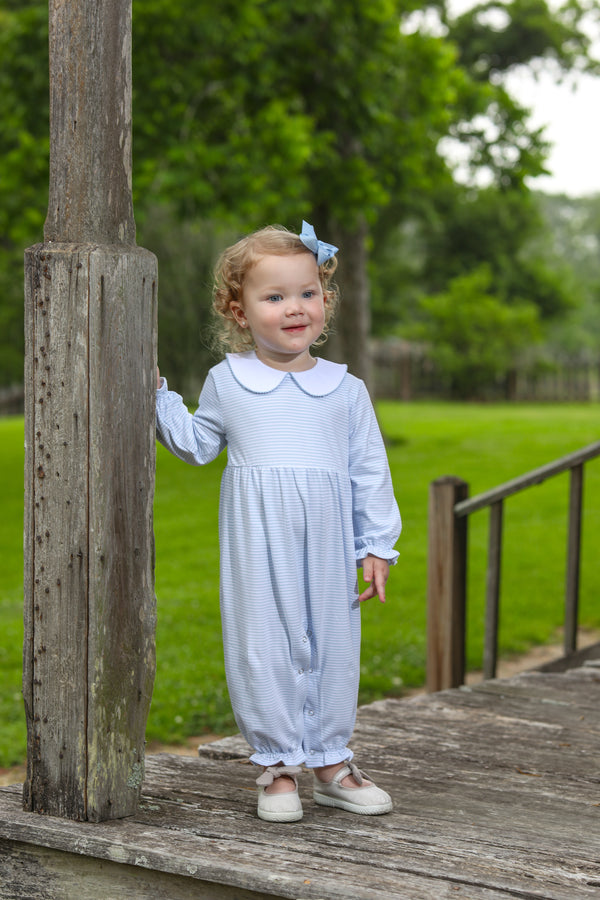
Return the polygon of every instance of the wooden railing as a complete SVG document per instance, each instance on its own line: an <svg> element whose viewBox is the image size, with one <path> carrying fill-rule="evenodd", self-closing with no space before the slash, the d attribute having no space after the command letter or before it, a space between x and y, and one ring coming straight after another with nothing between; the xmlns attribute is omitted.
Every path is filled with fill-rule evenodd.
<svg viewBox="0 0 600 900"><path fill-rule="evenodd" d="M484 678L494 678L496 673L503 514L504 499L514 494L566 471L570 472L567 555L565 590L564 655L576 651L577 635L583 484L583 467L586 462L600 455L599 441L476 496L468 498L468 483L454 476L444 476L431 483L429 496L427 670L427 690L434 691L458 686L464 682L465 664L465 649L467 546L467 524L469 514L486 507L490 507L490 518L486 591L486 610L483 667Z"/></svg>

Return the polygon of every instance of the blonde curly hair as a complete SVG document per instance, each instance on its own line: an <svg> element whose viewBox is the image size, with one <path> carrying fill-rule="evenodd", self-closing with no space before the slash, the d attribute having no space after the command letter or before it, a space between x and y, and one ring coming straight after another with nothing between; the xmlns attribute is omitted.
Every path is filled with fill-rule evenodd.
<svg viewBox="0 0 600 900"><path fill-rule="evenodd" d="M241 327L234 316L231 303L243 303L243 284L248 271L265 255L285 256L306 253L313 255L296 234L279 225L270 225L247 236L228 248L221 254L215 269L215 281L213 295L213 308L216 318L215 339L220 349L226 352L242 352L255 348L254 340L250 330ZM323 344L327 339L330 323L335 313L339 299L338 288L330 281L337 267L337 258L332 257L318 267L319 277L323 290L325 305L325 321L323 331L315 346Z"/></svg>

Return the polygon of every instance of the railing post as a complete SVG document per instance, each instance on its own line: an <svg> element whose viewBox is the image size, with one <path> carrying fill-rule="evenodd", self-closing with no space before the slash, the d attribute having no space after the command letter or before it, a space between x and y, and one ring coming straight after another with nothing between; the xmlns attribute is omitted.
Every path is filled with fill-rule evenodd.
<svg viewBox="0 0 600 900"><path fill-rule="evenodd" d="M488 558L486 589L486 611L483 668L484 679L491 679L496 677L498 636L500 583L501 575L503 500L498 500L490 506L490 516Z"/></svg>
<svg viewBox="0 0 600 900"><path fill-rule="evenodd" d="M581 531L583 484L583 463L571 468L570 479L568 536L565 599L564 655L569 655L577 650L578 611L580 563Z"/></svg>
<svg viewBox="0 0 600 900"><path fill-rule="evenodd" d="M454 512L454 505L468 497L468 483L454 476L444 476L430 483L428 524L427 649L427 690L431 692L458 686L464 682L465 660L465 629L467 542L467 517L457 517Z"/></svg>

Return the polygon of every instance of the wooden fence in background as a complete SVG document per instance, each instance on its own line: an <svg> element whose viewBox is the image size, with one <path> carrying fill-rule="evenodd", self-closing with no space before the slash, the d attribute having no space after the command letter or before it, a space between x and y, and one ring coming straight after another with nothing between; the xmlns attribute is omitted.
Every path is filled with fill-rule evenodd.
<svg viewBox="0 0 600 900"><path fill-rule="evenodd" d="M564 356L552 359L535 357L531 352L524 357L518 367L481 392L481 399L487 401L564 402L589 402L600 401L600 358L595 358L587 351L578 355ZM431 354L421 345L400 339L376 339L371 342L375 391L377 398L404 401L431 399L450 399L448 384L437 369ZM23 413L23 386L0 387L0 415ZM202 370L192 376L193 390L185 392L185 396L198 396L202 380Z"/></svg>
<svg viewBox="0 0 600 900"><path fill-rule="evenodd" d="M583 349L579 354L548 356L547 352L531 350L522 356L517 366L503 377L475 394L477 399L495 401L558 402L587 402L600 400L600 358ZM371 347L376 397L404 401L427 399L449 399L450 393L448 382L436 367L434 356L425 346L400 339L373 340Z"/></svg>

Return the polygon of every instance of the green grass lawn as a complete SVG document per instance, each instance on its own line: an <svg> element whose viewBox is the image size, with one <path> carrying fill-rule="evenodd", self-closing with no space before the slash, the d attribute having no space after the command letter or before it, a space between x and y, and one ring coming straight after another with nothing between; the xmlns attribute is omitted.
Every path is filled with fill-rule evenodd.
<svg viewBox="0 0 600 900"><path fill-rule="evenodd" d="M361 703L386 695L401 695L405 687L423 684L425 667L427 508L428 482L443 474L457 475L468 481L473 495L598 439L599 409L592 405L509 405L405 404L382 402L377 408L386 436L393 479L404 522L399 565L391 571L386 605L371 601L363 605L363 641ZM155 510L156 554L156 590L158 603L157 674L147 738L173 742L206 731L225 733L234 729L224 678L218 603L218 557L217 512L220 475L224 459L200 469L181 464L159 446ZM568 478L566 473L506 501L500 635L500 652L507 654L553 639L562 621L565 567ZM25 751L24 715L20 693L22 632L22 512L23 420L17 417L0 420L0 463L2 475L0 582L0 767L22 761ZM586 466L580 616L582 624L600 628L600 568L597 563L600 528L600 458ZM468 667L481 667L488 515L484 510L470 517L468 632Z"/></svg>

